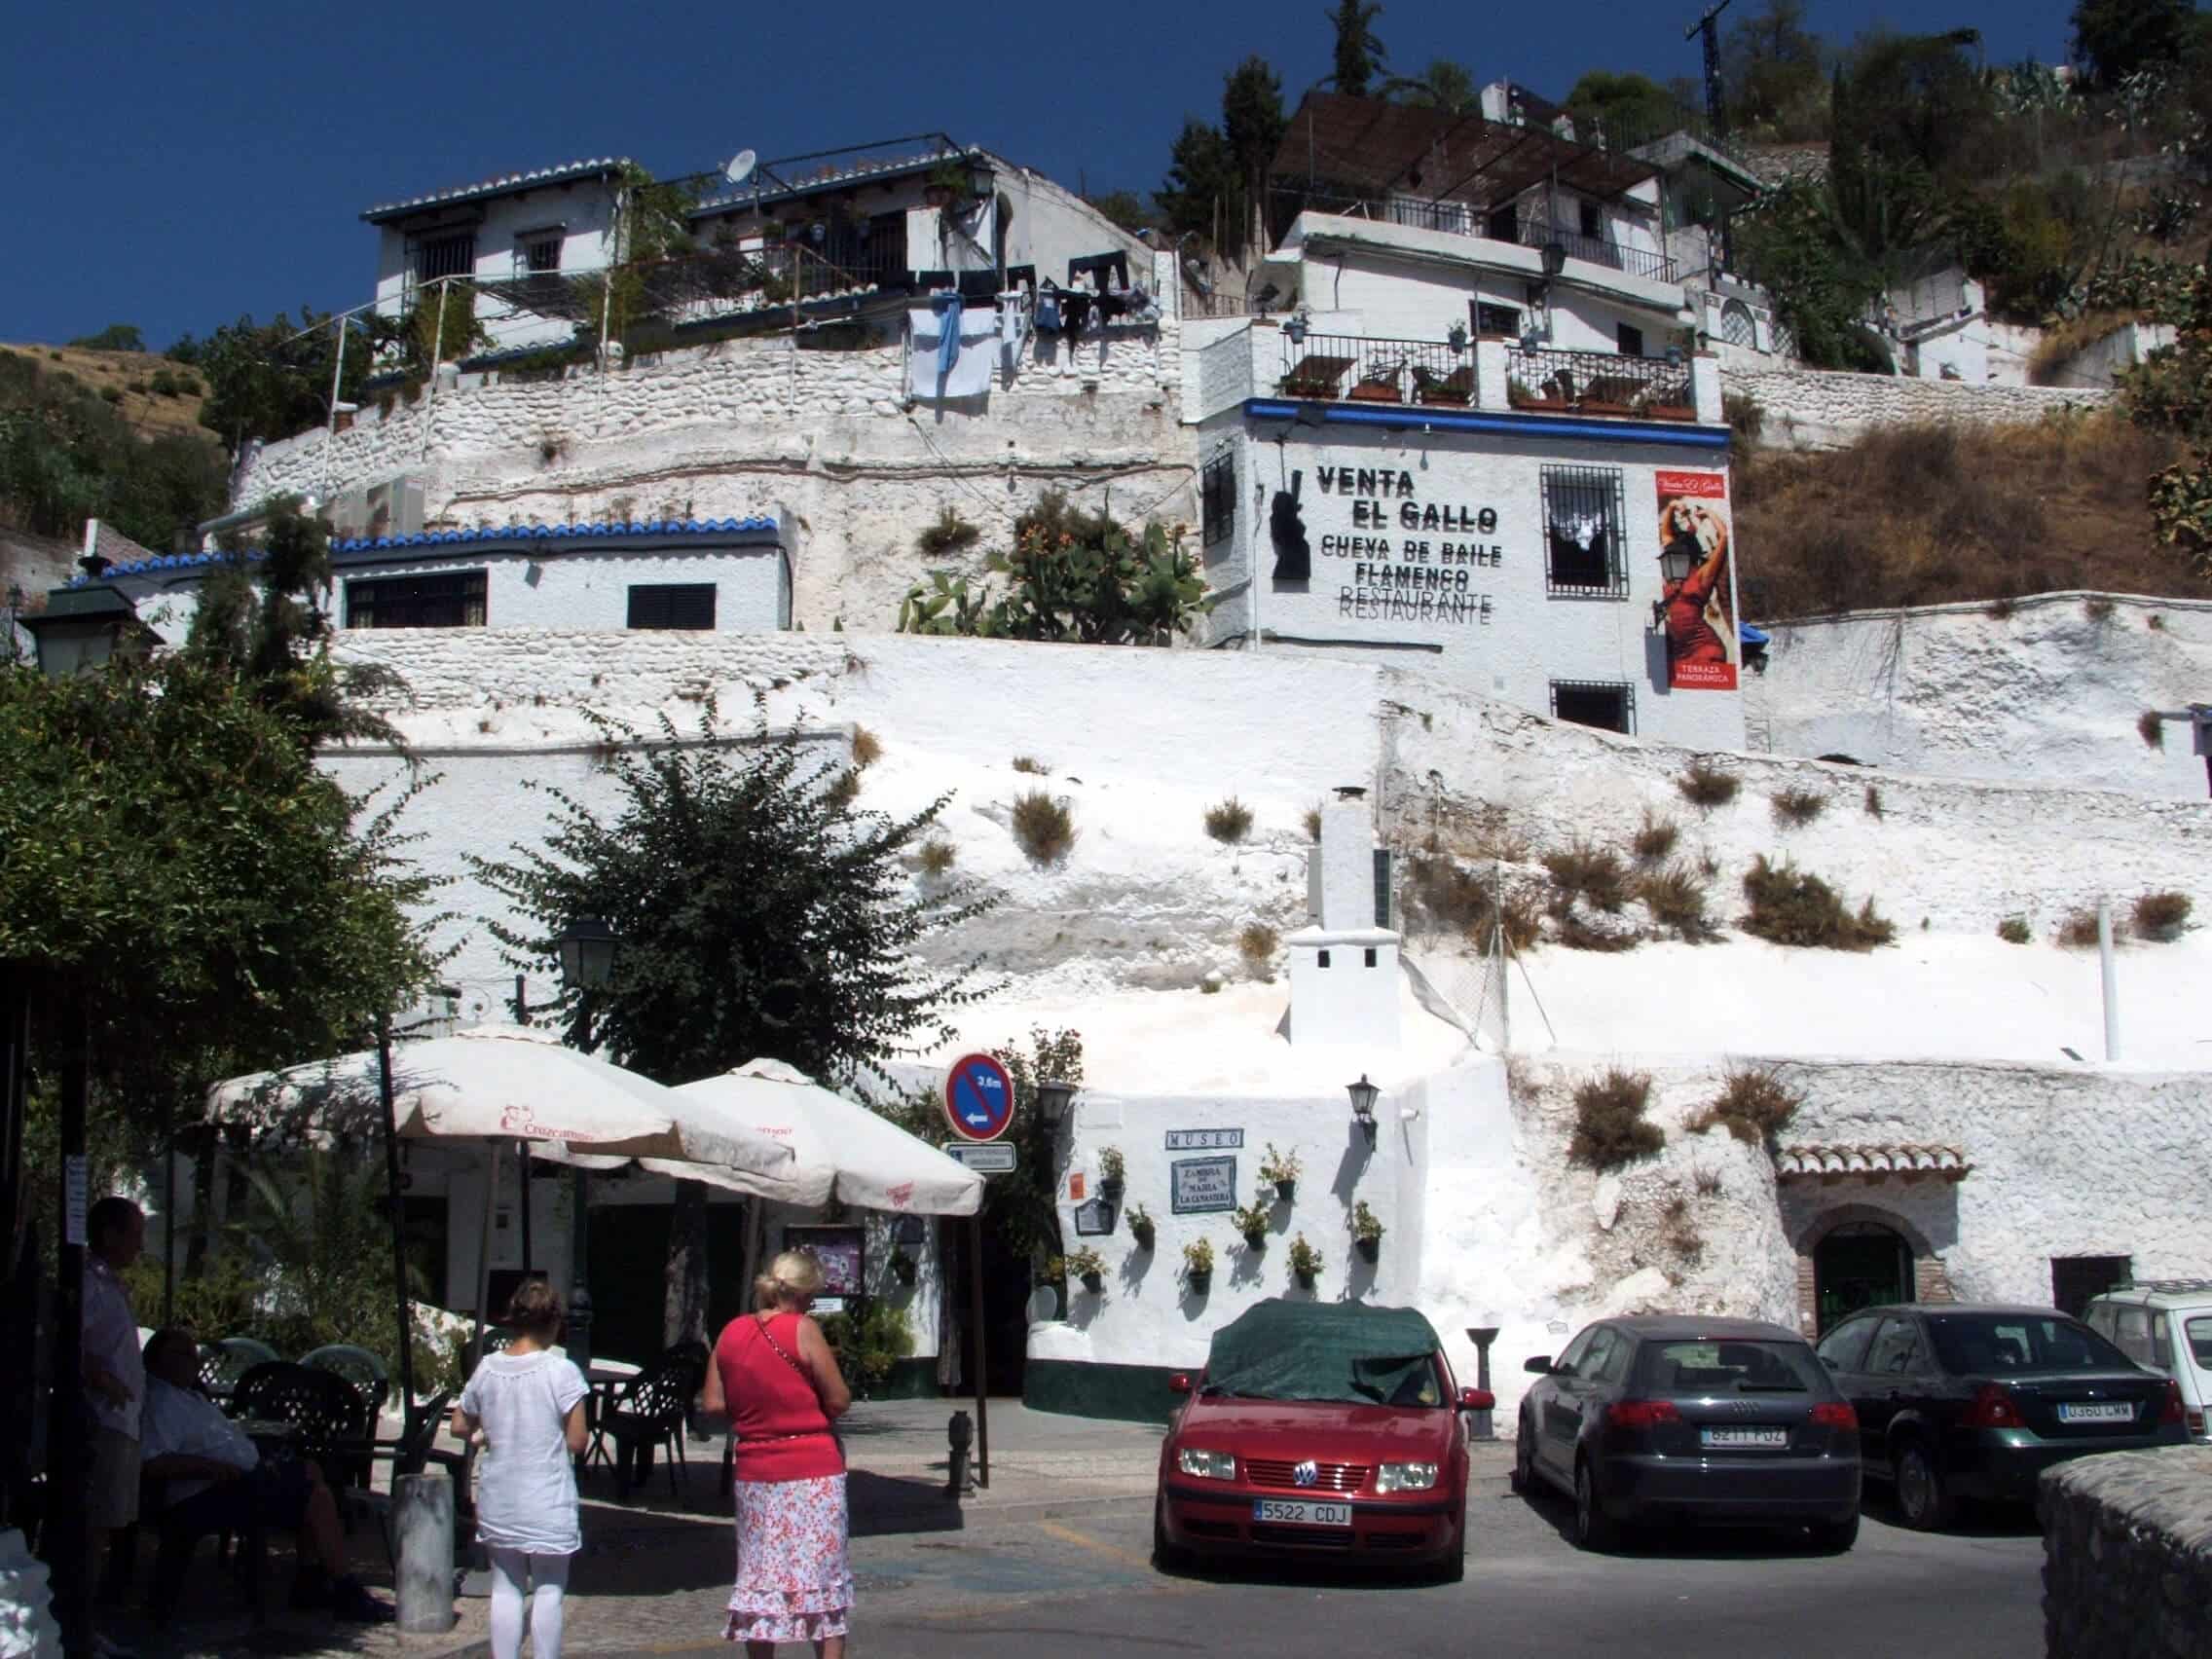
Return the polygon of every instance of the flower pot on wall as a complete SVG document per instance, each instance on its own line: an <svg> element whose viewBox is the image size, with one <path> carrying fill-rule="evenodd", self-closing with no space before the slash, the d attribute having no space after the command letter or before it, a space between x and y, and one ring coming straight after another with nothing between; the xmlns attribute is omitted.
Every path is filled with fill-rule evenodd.
<svg viewBox="0 0 2212 1659"><path fill-rule="evenodd" d="M1081 1282L1088 1293L1093 1295L1102 1295L1104 1288L1103 1273L1090 1272L1081 1275Z"/></svg>
<svg viewBox="0 0 2212 1659"><path fill-rule="evenodd" d="M1187 1280L1190 1292L1194 1297L1204 1297L1209 1293L1212 1273L1211 1270L1199 1271L1192 1270L1187 1274Z"/></svg>
<svg viewBox="0 0 2212 1659"><path fill-rule="evenodd" d="M1316 1274L1309 1272L1298 1272L1294 1275L1299 1288L1309 1291L1315 1289Z"/></svg>
<svg viewBox="0 0 2212 1659"><path fill-rule="evenodd" d="M1279 1180L1274 1183L1277 1199L1281 1202L1288 1203L1294 1200L1297 1180L1293 1179Z"/></svg>
<svg viewBox="0 0 2212 1659"><path fill-rule="evenodd" d="M1124 1191L1125 1185L1124 1178L1100 1178L1098 1185L1099 1197L1107 1202L1118 1206Z"/></svg>
<svg viewBox="0 0 2212 1659"><path fill-rule="evenodd" d="M1265 1232L1246 1232L1242 1236L1248 1249L1255 1253L1263 1252L1266 1246L1267 1236Z"/></svg>
<svg viewBox="0 0 2212 1659"><path fill-rule="evenodd" d="M1368 1263L1374 1263L1379 1259L1380 1237L1360 1237L1355 1240L1355 1247L1360 1257Z"/></svg>
<svg viewBox="0 0 2212 1659"><path fill-rule="evenodd" d="M1156 1230L1150 1225L1132 1223L1131 1232L1132 1240L1139 1249L1149 1253L1155 1248Z"/></svg>

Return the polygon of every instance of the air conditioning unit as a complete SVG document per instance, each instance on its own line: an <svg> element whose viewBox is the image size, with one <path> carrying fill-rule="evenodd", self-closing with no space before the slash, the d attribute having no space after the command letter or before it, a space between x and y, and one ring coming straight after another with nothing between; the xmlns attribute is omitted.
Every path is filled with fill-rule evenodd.
<svg viewBox="0 0 2212 1659"><path fill-rule="evenodd" d="M364 493L364 528L354 534L368 537L388 536L392 537L421 534L424 524L424 485L419 477L408 475L368 486Z"/></svg>

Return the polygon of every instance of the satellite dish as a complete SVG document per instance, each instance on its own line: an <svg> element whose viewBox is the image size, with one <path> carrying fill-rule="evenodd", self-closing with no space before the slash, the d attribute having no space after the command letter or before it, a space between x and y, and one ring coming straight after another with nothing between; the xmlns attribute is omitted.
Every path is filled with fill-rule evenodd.
<svg viewBox="0 0 2212 1659"><path fill-rule="evenodd" d="M742 185L755 171L756 165L756 156L754 150L747 148L739 151L724 167L724 176L731 185Z"/></svg>

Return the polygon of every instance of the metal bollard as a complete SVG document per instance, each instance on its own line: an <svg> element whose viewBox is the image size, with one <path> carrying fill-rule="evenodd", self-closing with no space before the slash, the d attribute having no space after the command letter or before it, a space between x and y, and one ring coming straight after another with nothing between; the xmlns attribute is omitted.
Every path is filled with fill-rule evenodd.
<svg viewBox="0 0 2212 1659"><path fill-rule="evenodd" d="M949 1496L962 1497L973 1494L975 1488L970 1472L969 1459L973 1436L973 1422L968 1411L956 1411L948 1420L948 1479L944 1490Z"/></svg>
<svg viewBox="0 0 2212 1659"><path fill-rule="evenodd" d="M393 1527L397 1544L395 1574L396 1626L399 1631L411 1634L442 1634L452 1629L457 1619L454 1603L454 1540L455 1495L450 1474L441 1468L417 1474L399 1475L393 1480Z"/></svg>
<svg viewBox="0 0 2212 1659"><path fill-rule="evenodd" d="M1501 1330L1496 1327L1469 1327L1466 1334L1476 1346L1478 1357L1478 1374L1477 1386L1487 1391L1492 1388L1490 1349ZM1486 1410L1473 1414L1474 1420L1470 1430L1472 1439L1493 1441L1497 1438L1494 1426L1493 1412Z"/></svg>

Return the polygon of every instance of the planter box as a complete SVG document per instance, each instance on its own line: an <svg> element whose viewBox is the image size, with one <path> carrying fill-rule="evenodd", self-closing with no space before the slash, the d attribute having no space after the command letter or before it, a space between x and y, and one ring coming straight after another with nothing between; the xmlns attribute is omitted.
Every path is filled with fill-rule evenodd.
<svg viewBox="0 0 2212 1659"><path fill-rule="evenodd" d="M1510 394L1509 399L1511 407L1520 411L1542 413L1567 413L1571 407L1565 399L1556 397L1532 397L1520 394Z"/></svg>
<svg viewBox="0 0 2212 1659"><path fill-rule="evenodd" d="M1637 413L1628 404L1598 399L1584 399L1579 406L1579 412L1585 415L1612 417L1626 417Z"/></svg>
<svg viewBox="0 0 2212 1659"><path fill-rule="evenodd" d="M1688 422L1696 420L1695 407L1683 405L1658 404L1650 407L1647 413L1654 419L1673 421Z"/></svg>
<svg viewBox="0 0 2212 1659"><path fill-rule="evenodd" d="M1350 401L1393 404L1401 404L1405 402L1404 393L1394 386L1372 384L1358 384L1353 387L1348 395Z"/></svg>

